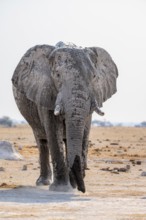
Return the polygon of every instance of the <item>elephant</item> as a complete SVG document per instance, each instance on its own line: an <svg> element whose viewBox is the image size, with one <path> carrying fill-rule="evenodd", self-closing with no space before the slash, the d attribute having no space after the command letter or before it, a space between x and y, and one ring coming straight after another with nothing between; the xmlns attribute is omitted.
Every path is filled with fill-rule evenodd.
<svg viewBox="0 0 146 220"><path fill-rule="evenodd" d="M97 47L79 47L70 43L66 44L61 41L54 46L48 45L37 45L29 49L24 55L17 66L12 77L13 91L14 97L19 110L31 127L39 150L40 168L40 175L36 182L36 185L50 185L50 190L62 191L66 191L70 188L76 188L83 193L86 191L84 182L85 172L87 168L88 143L92 114L95 110L100 116L104 114L100 109L105 101L117 92L116 84L118 73L117 67L109 54L104 49Z"/></svg>

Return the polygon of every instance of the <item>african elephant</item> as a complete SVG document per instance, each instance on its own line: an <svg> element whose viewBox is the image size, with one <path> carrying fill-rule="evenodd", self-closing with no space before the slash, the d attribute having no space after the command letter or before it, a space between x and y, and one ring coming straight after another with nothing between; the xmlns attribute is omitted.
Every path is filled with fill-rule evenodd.
<svg viewBox="0 0 146 220"><path fill-rule="evenodd" d="M97 47L88 47L84 48L78 47L72 44L66 44L59 42L56 46L42 45L38 45L28 50L22 58L16 68L12 78L13 86L13 91L16 102L21 113L31 126L39 149L40 161L40 175L36 183L38 185L50 185L50 190L66 190L70 185L74 188L77 187L80 191L85 192L85 185L84 183L85 171L87 164L88 139L91 121L91 116L94 111L103 116L100 108L104 102L116 92L116 81L118 74L117 68L111 57L104 49ZM52 170L50 164L50 156L51 154L52 166ZM53 174L53 183L52 180L52 172Z"/></svg>

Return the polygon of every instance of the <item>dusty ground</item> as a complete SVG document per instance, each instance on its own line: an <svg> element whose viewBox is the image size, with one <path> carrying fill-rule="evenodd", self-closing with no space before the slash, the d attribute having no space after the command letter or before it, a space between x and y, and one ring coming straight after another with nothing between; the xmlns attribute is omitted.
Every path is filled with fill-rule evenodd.
<svg viewBox="0 0 146 220"><path fill-rule="evenodd" d="M81 219L116 220L146 220L146 176L141 176L142 172L146 171L146 129L142 128L122 128L118 127L108 128L92 128L90 136L90 144L88 160L88 166L89 170L86 171L86 176L85 180L87 193L83 194L77 191L73 191L66 193L49 192L48 187L36 187L35 182L39 174L38 151L30 128L26 127L21 127L17 128L0 128L0 140L7 140L14 144L19 152L24 156L24 160L20 161L12 161L0 160L0 169L5 170L0 172L0 219L41 219L45 220L53 219L57 220L66 219Z"/></svg>

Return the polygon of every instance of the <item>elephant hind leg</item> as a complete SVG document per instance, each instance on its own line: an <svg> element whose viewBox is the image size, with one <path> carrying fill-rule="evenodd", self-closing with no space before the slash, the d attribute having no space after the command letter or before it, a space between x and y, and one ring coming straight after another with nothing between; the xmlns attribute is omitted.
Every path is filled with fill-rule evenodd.
<svg viewBox="0 0 146 220"><path fill-rule="evenodd" d="M49 156L49 150L48 143L46 139L39 139L37 136L36 141L37 139L37 143L39 147L39 151L40 155L39 153L40 161L40 175L36 182L36 185L50 185L51 183L52 177L52 173L50 165Z"/></svg>
<svg viewBox="0 0 146 220"><path fill-rule="evenodd" d="M83 141L82 145L83 153L82 151L84 166L84 171L89 169L87 165L87 161L88 147L88 143L90 130L91 124L91 116L89 116L86 121L86 123L84 131Z"/></svg>

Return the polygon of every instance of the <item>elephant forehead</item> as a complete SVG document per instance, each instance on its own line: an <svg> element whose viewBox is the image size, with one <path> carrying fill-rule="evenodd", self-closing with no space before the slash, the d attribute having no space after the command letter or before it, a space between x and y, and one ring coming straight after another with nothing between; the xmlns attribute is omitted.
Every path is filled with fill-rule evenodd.
<svg viewBox="0 0 146 220"><path fill-rule="evenodd" d="M67 64L69 62L73 63L73 61L74 61L72 56L70 55L72 54L67 51L57 51L55 55L55 62L56 60L58 65L61 64L65 64L63 63Z"/></svg>
<svg viewBox="0 0 146 220"><path fill-rule="evenodd" d="M81 70L81 68L88 69L89 69L93 68L92 64L89 58L83 49L67 48L60 48L58 49L57 49L54 55L55 60L55 64L60 66L61 65L70 65L74 66L74 68Z"/></svg>
<svg viewBox="0 0 146 220"><path fill-rule="evenodd" d="M65 79L77 77L76 78L80 77L89 84L94 74L94 67L91 61L83 49L67 48L59 48L54 51L51 56L53 66L52 67L54 71L53 77L57 77L61 75L66 77L67 78Z"/></svg>

